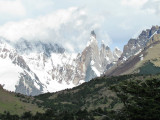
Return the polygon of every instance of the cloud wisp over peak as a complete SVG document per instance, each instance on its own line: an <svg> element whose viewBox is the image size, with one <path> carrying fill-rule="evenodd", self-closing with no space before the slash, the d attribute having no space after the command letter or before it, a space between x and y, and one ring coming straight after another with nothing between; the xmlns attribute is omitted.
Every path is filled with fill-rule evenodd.
<svg viewBox="0 0 160 120"><path fill-rule="evenodd" d="M94 29L97 35L98 41L104 40L113 50L115 46L119 46L121 50L129 39L133 36L139 31L143 28L149 28L153 25L160 25L159 17L160 15L160 0L97 0L68 0L70 1L62 0L0 0L0 14L1 18L0 23L0 36L6 38L10 40L15 41L21 38L33 41L38 40L54 42L60 43L67 47L68 51L81 51L85 46L88 40L90 35L90 31Z"/></svg>
<svg viewBox="0 0 160 120"><path fill-rule="evenodd" d="M27 40L34 41L38 40L39 41L57 43L62 45L70 52L77 52L83 50L86 45L86 44L89 40L90 31L94 29L95 30L97 31L97 34L102 34L98 36L107 36L100 33L102 33L99 28L101 27L101 22L103 21L102 17L99 16L98 18L88 14L86 10L76 7L71 7L67 9L61 9L53 12L47 15L39 17L35 19L27 19L22 21L16 22L10 22L0 26L0 36L2 36L7 39L14 42L22 38ZM105 42L107 42L108 44L109 40L107 38Z"/></svg>

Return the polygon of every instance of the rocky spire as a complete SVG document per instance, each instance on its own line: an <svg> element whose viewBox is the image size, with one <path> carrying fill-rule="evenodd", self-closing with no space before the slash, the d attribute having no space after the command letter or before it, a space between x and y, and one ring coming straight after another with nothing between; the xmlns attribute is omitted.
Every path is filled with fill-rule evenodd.
<svg viewBox="0 0 160 120"><path fill-rule="evenodd" d="M96 37L96 35L93 29L91 32L91 37L92 35L95 39Z"/></svg>
<svg viewBox="0 0 160 120"><path fill-rule="evenodd" d="M88 41L87 45L87 47L92 45L90 44L93 44L97 46L98 48L98 41L96 39L96 35L94 31L91 31L90 37L90 41Z"/></svg>

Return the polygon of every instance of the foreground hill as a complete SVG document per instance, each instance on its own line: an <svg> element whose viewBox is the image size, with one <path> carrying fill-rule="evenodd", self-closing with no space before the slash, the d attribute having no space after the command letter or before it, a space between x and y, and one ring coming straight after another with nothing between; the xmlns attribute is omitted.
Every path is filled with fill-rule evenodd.
<svg viewBox="0 0 160 120"><path fill-rule="evenodd" d="M34 116L30 113L24 113L21 117L17 117L16 120L20 119L29 120L114 120L112 119L119 120L127 120L125 119L134 120L151 120L155 119L158 120L160 117L160 88L159 90L160 82L160 75L140 75L128 75L113 77L101 77L94 79L91 81L83 84L75 88L62 91L55 93L47 93L42 95L36 96L34 100L33 97L28 97L29 101L32 101L32 103L37 103L39 107L44 107L47 111L44 113L36 113ZM14 110L18 114L27 110L36 111L40 109L26 101L22 102L18 100L24 98L24 96L19 96L19 98L15 97L13 93L3 93L11 98L4 97L6 102L1 98L1 100L5 106L3 108L4 110L8 110L13 113ZM5 118L13 119L13 116L6 114L0 114L0 118L4 119ZM21 106L23 105L27 109L23 109L16 107L15 103ZM10 99L14 99L11 102ZM7 105L10 105L8 109ZM12 103L11 106L10 102Z"/></svg>
<svg viewBox="0 0 160 120"><path fill-rule="evenodd" d="M12 93L5 90L0 86L0 113L4 113L2 112L7 111L11 113L12 114L16 114L21 115L25 112L31 111L31 113L35 114L37 112L44 112L44 110L43 109L38 107L36 104L32 104L31 101L35 98L25 96L18 94Z"/></svg>
<svg viewBox="0 0 160 120"><path fill-rule="evenodd" d="M94 79L87 83L85 83L75 88L55 93L50 93L37 96L36 98L45 101L41 105L51 109L54 114L52 116L53 120L55 118L62 119L66 118L65 120L69 119L71 120L75 118L79 118L92 119L90 120L97 119L97 120L104 119L131 119L145 119L143 120L150 119L156 119L160 117L160 94L159 96L160 90L159 88L160 84L160 75L150 75L146 76L142 75L124 75L126 76L112 77L102 77Z"/></svg>

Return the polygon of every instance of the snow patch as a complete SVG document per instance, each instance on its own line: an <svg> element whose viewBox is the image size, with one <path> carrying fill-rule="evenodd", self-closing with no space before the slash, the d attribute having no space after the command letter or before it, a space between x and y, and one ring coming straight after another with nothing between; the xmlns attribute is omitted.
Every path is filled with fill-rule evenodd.
<svg viewBox="0 0 160 120"><path fill-rule="evenodd" d="M115 47L115 50L119 51L121 50L117 47Z"/></svg>
<svg viewBox="0 0 160 120"><path fill-rule="evenodd" d="M92 60L90 64L91 66L94 65L95 62Z"/></svg>
<svg viewBox="0 0 160 120"><path fill-rule="evenodd" d="M134 54L137 55L143 50L141 49L136 53Z"/></svg>
<svg viewBox="0 0 160 120"><path fill-rule="evenodd" d="M89 47L93 42L97 43L97 41L95 37L93 36L90 37L90 42L89 40L86 47Z"/></svg>
<svg viewBox="0 0 160 120"><path fill-rule="evenodd" d="M75 85L71 82L66 82L63 75L65 75L66 70L64 69L66 65L71 65L73 68L74 69L75 64L76 66L75 60L77 56L77 54L73 54L65 53L61 54L57 53L52 53L50 58L46 57L42 54L40 54L34 53L34 54L26 56L25 55L25 60L27 63L30 69L36 74L40 81L45 87L44 91L43 91L44 93L49 91L50 92L54 92L74 87ZM62 72L63 70L62 76L59 75L59 71L60 73L62 68ZM39 89L39 88L35 82L35 86ZM71 80L72 81L72 77Z"/></svg>
<svg viewBox="0 0 160 120"><path fill-rule="evenodd" d="M108 62L110 60L108 56L105 57L105 58Z"/></svg>
<svg viewBox="0 0 160 120"><path fill-rule="evenodd" d="M128 59L124 56L123 59L125 61Z"/></svg>
<svg viewBox="0 0 160 120"><path fill-rule="evenodd" d="M98 77L101 75L99 71L93 66L91 66L92 70L95 72Z"/></svg>
<svg viewBox="0 0 160 120"><path fill-rule="evenodd" d="M75 86L72 82L68 83L64 82L64 81L60 83L58 81L54 80L53 79L47 87L50 92L55 92L60 91L66 89L75 87Z"/></svg>
<svg viewBox="0 0 160 120"><path fill-rule="evenodd" d="M139 56L141 61L144 59L143 54L142 54Z"/></svg>
<svg viewBox="0 0 160 120"><path fill-rule="evenodd" d="M84 80L80 80L79 83L80 84L82 84L86 82Z"/></svg>
<svg viewBox="0 0 160 120"><path fill-rule="evenodd" d="M20 73L24 71L18 66L13 64L11 60L8 58L4 59L0 58L0 69L1 67L0 72L0 84L5 87L3 88L6 89L10 91L15 91L16 89L16 87L15 86L19 84Z"/></svg>
<svg viewBox="0 0 160 120"><path fill-rule="evenodd" d="M157 35L157 30L155 33L154 31L154 35L153 33L149 39L151 39L156 33Z"/></svg>

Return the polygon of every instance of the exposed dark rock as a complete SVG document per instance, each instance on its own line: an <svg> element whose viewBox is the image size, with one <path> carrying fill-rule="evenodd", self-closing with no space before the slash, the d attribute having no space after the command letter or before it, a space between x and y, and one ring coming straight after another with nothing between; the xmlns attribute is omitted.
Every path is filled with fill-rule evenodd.
<svg viewBox="0 0 160 120"><path fill-rule="evenodd" d="M19 83L16 87L16 88L15 92L20 93L26 95L30 95L34 96L35 95L42 94L43 92L43 86L37 82L37 81L32 79L27 72L19 74L21 75L19 82ZM39 85L40 89L37 89L35 85L34 86L34 82L35 82Z"/></svg>

